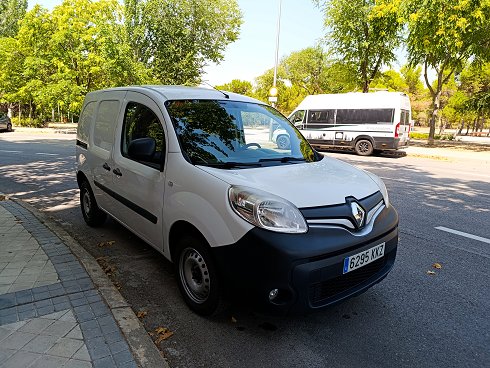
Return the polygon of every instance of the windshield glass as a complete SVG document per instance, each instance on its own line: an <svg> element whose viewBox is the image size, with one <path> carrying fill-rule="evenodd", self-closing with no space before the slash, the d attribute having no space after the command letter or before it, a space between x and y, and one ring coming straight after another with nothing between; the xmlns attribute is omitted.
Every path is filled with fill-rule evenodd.
<svg viewBox="0 0 490 368"><path fill-rule="evenodd" d="M251 166L257 166L276 165L315 161L319 159L309 144L295 128L276 110L268 106L254 103L243 102L208 100L179 100L166 102L166 106L178 137L184 154L193 164L223 167L228 168L241 168Z"/></svg>

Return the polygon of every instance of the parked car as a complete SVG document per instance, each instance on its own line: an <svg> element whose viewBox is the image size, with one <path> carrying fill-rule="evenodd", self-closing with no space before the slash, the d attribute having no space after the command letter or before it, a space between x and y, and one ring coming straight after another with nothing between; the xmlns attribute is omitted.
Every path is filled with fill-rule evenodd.
<svg viewBox="0 0 490 368"><path fill-rule="evenodd" d="M236 94L207 89L175 86L143 86L108 89L89 93L85 99L77 131L77 176L83 217L89 226L101 226L108 214L137 235L175 264L179 287L185 301L192 310L203 315L214 314L224 296L251 301L273 313L301 313L317 310L363 292L384 278L394 265L398 241L398 215L389 201L385 185L378 176L317 153L296 128L275 109L257 100ZM278 125L290 136L289 149L279 149L271 140L271 128ZM253 121L271 121L266 125L257 125Z"/></svg>
<svg viewBox="0 0 490 368"><path fill-rule="evenodd" d="M10 118L4 112L0 111L0 130L12 131L12 124Z"/></svg>

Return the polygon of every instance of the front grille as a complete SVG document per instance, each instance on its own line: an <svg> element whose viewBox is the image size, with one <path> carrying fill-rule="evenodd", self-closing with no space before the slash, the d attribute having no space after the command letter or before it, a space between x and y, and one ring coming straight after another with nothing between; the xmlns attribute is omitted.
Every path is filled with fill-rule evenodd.
<svg viewBox="0 0 490 368"><path fill-rule="evenodd" d="M328 299L340 293L348 290L362 283L381 270L386 263L385 257L382 258L356 270L348 273L325 281L314 283L309 286L309 297L310 301L313 306L322 305Z"/></svg>

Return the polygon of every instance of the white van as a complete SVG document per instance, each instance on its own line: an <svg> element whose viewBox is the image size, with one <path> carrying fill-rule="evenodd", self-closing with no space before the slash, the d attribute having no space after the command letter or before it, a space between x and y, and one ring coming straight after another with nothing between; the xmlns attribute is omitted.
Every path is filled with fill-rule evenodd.
<svg viewBox="0 0 490 368"><path fill-rule="evenodd" d="M179 287L186 302L197 314L208 315L215 312L223 295L256 302L272 311L283 313L315 310L363 292L386 276L394 264L398 240L398 215L389 202L386 187L377 176L317 153L290 122L277 111L261 102L244 96L207 89L173 86L139 86L91 92L85 98L77 133L77 176L83 217L89 226L102 225L107 213L176 264ZM269 127L277 125L291 136L289 149L279 149L269 138Z"/></svg>
<svg viewBox="0 0 490 368"><path fill-rule="evenodd" d="M411 107L409 98L406 94L398 92L384 92L364 93L353 92L341 94L324 94L307 96L291 114L289 118L313 146L318 149L337 148L348 148L353 150L359 155L371 155L375 151L395 150L408 145L411 119ZM289 135L284 130L275 130L273 139L281 149L289 146Z"/></svg>

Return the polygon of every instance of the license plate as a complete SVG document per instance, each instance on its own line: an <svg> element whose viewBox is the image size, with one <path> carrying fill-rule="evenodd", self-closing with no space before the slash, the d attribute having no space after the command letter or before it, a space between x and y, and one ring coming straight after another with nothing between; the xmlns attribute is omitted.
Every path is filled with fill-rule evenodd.
<svg viewBox="0 0 490 368"><path fill-rule="evenodd" d="M384 256L385 242L382 243L364 251L351 256L344 259L343 275L344 274L362 267Z"/></svg>

